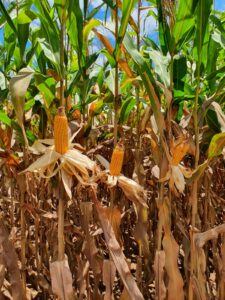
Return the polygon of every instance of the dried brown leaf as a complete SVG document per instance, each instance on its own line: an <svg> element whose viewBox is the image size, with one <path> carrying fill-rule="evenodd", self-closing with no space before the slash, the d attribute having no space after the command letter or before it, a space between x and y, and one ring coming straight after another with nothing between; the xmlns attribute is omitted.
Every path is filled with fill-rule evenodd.
<svg viewBox="0 0 225 300"><path fill-rule="evenodd" d="M128 292L131 300L144 300L143 296L140 291L131 273L122 250L119 244L116 239L113 229L108 219L104 209L101 205L99 201L97 199L96 192L93 187L93 189L92 198L96 208L98 215L104 234L106 243L109 250L111 256L119 273L124 285Z"/></svg>
<svg viewBox="0 0 225 300"><path fill-rule="evenodd" d="M171 231L170 208L170 203L168 199L169 198L165 198L163 202L159 207L159 221L162 225L164 229L164 236L162 244L163 244L163 248L165 253L165 267L168 277L168 283L167 287L168 293L168 300L180 300L184 299L183 284L183 280L178 267L178 260L179 246L173 236Z"/></svg>
<svg viewBox="0 0 225 300"><path fill-rule="evenodd" d="M77 255L78 267L78 272L79 276L77 280L79 287L79 300L82 300L85 293L85 292L87 285L87 280L86 280L90 265L88 261L83 261L85 260L80 258L82 257L78 256Z"/></svg>
<svg viewBox="0 0 225 300"><path fill-rule="evenodd" d="M166 289L164 281L164 276L165 258L165 252L163 251L158 251L157 249L155 256L154 264L153 266L155 273L155 282L156 294L155 299L158 300L162 300L166 298Z"/></svg>
<svg viewBox="0 0 225 300"><path fill-rule="evenodd" d="M16 254L15 249L12 243L9 239L7 231L4 224L2 220L0 220L0 244L2 244L3 252L3 257L4 263L8 271L11 287L11 291L13 299L18 300L25 300L25 291L23 290L18 263L18 259Z"/></svg>
<svg viewBox="0 0 225 300"><path fill-rule="evenodd" d="M112 296L113 285L115 278L116 272L116 268L114 263L110 260L104 260L103 265L103 282L106 287L106 292L104 296L104 300L111 300Z"/></svg>
<svg viewBox="0 0 225 300"><path fill-rule="evenodd" d="M169 280L167 288L168 288L168 300L180 300L184 299L183 284L183 280L178 267L178 259L179 247L173 236L171 232L167 233L166 233L163 239L163 248L165 252L165 267Z"/></svg>
<svg viewBox="0 0 225 300"><path fill-rule="evenodd" d="M219 234L225 233L225 224L222 224L208 230L205 232L199 233L195 233L194 236L195 245L199 248L202 248L205 244L208 241L213 239L217 239Z"/></svg>
<svg viewBox="0 0 225 300"><path fill-rule="evenodd" d="M83 245L83 251L87 258L93 271L95 276L95 280L98 280L98 278L101 272L100 262L98 256L98 250L96 246L95 239L90 233L89 226L89 225L92 221L93 207L93 203L91 202L84 202L80 203L80 205L81 210L82 214L82 229L84 230L85 234L85 239Z"/></svg>
<svg viewBox="0 0 225 300"><path fill-rule="evenodd" d="M146 193L143 188L143 187L131 179L124 176L119 176L118 179L118 183L119 187L121 187L127 198L130 200L140 204L145 207L148 207L146 201L147 198Z"/></svg>
<svg viewBox="0 0 225 300"><path fill-rule="evenodd" d="M68 261L65 257L65 259L61 261L57 261L50 263L50 271L52 286L52 290L54 294L58 296L61 300L74 300L75 298L73 289L72 284L72 275L70 270L69 268Z"/></svg>
<svg viewBox="0 0 225 300"><path fill-rule="evenodd" d="M121 217L121 213L119 209L116 207L112 207L114 208L104 208L110 222L114 231L116 238L120 245L122 245L121 235L120 230Z"/></svg>

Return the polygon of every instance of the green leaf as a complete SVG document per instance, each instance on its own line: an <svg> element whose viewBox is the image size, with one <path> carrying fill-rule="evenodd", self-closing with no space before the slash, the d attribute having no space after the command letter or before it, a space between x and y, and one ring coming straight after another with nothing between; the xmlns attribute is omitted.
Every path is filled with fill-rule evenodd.
<svg viewBox="0 0 225 300"><path fill-rule="evenodd" d="M88 36L91 30L95 27L99 26L102 23L99 20L95 19L91 19L85 26L83 30L83 39L85 44L87 44L88 40Z"/></svg>
<svg viewBox="0 0 225 300"><path fill-rule="evenodd" d="M140 54L137 50L133 43L132 39L127 33L124 38L124 45L127 51L132 58L137 68L150 99L152 108L157 125L158 129L159 130L161 135L164 136L163 131L165 128L165 124L163 115L161 111L161 106L159 100L159 96L156 84L151 72L149 65Z"/></svg>
<svg viewBox="0 0 225 300"><path fill-rule="evenodd" d="M18 29L18 41L20 48L20 52L21 62L23 61L24 51L25 53L26 46L29 36L29 26L32 21L36 18L36 15L31 11L29 11L21 10L19 14L17 19Z"/></svg>
<svg viewBox="0 0 225 300"><path fill-rule="evenodd" d="M105 80L106 84L107 84L109 89L115 97L115 69L111 69L109 73L109 75ZM120 94L120 86L119 89L118 93Z"/></svg>
<svg viewBox="0 0 225 300"><path fill-rule="evenodd" d="M157 0L158 15L159 29L159 36L160 44L162 51L164 55L167 55L170 49L171 39L170 30L166 20L165 20L163 12L163 1L161 0Z"/></svg>
<svg viewBox="0 0 225 300"><path fill-rule="evenodd" d="M210 143L208 151L208 158L211 159L215 157L220 155L221 154L223 149L225 146L225 132L224 132L222 133L221 133L214 135Z"/></svg>
<svg viewBox="0 0 225 300"><path fill-rule="evenodd" d="M11 59L14 53L15 48L16 44L16 36L14 32L11 27L7 24L5 24L4 31L4 38L5 48L7 49L6 54L5 62L4 63L5 69L7 69L10 64Z"/></svg>
<svg viewBox="0 0 225 300"><path fill-rule="evenodd" d="M42 40L43 44L41 45L45 54L49 53L47 54L53 59L55 68L58 74L61 74L60 63L60 53L59 55L60 50L59 27L57 22L54 18L54 11L53 9L51 10L50 6L47 0L41 0L43 1L35 0L33 1L39 12L35 12L38 18L40 19L41 23L41 38L45 38L46 41ZM46 48L46 47L48 47L48 52Z"/></svg>
<svg viewBox="0 0 225 300"><path fill-rule="evenodd" d="M68 17L67 22L66 24L69 37L72 45L76 51L78 56L78 61L80 69L81 68L85 66L85 51L83 48L83 19L82 12L80 8L79 0L75 0L73 1L69 1L68 13Z"/></svg>
<svg viewBox="0 0 225 300"><path fill-rule="evenodd" d="M1 109L0 111L0 121L5 124L9 126L10 128L11 126L11 120Z"/></svg>
<svg viewBox="0 0 225 300"><path fill-rule="evenodd" d="M131 13L137 2L137 0L123 0L122 3L122 16L120 24L120 26L116 43L116 55L115 53L116 59L118 59L120 51L120 46L123 40L124 36L125 35L128 23Z"/></svg>
<svg viewBox="0 0 225 300"><path fill-rule="evenodd" d="M33 99L30 100L25 103L25 107L24 110L27 111L31 109L34 105L35 104L35 100Z"/></svg>
<svg viewBox="0 0 225 300"><path fill-rule="evenodd" d="M165 56L159 51L153 50L149 52L149 55L152 60L153 60L155 72L157 73L160 79L166 87L169 87L170 83L169 65L170 61L170 57L167 53L167 56Z"/></svg>
<svg viewBox="0 0 225 300"><path fill-rule="evenodd" d="M45 101L45 105L49 108L51 104L55 97L55 87L56 83L54 79L51 77L47 77L41 74L35 74L35 79L36 85L38 89L42 94L43 96Z"/></svg>
<svg viewBox="0 0 225 300"><path fill-rule="evenodd" d="M208 30L209 22L208 22L211 11L212 5L213 0L199 0L198 3L196 13L197 30L196 35L196 41L198 57L198 60L201 60L201 56L202 52L203 44L205 38L206 32L208 35Z"/></svg>
<svg viewBox="0 0 225 300"><path fill-rule="evenodd" d="M122 106L120 112L119 122L120 124L123 123L127 122L129 116L134 107L135 107L136 103L136 99L133 97L128 98L127 100L123 101Z"/></svg>
<svg viewBox="0 0 225 300"><path fill-rule="evenodd" d="M217 43L224 49L225 49L225 39L222 35L221 32L215 30L212 34L212 39Z"/></svg>
<svg viewBox="0 0 225 300"><path fill-rule="evenodd" d="M17 36L17 30L10 16L5 8L4 4L3 4L2 0L0 0L0 9L6 20L8 24Z"/></svg>
<svg viewBox="0 0 225 300"><path fill-rule="evenodd" d="M195 24L195 20L192 9L193 7L193 0L186 0L185 2L183 1L179 1L177 12L176 11L175 23L173 31L174 46L178 47L182 45L184 42L188 42L187 35L188 37L188 32L189 32L193 29Z"/></svg>
<svg viewBox="0 0 225 300"><path fill-rule="evenodd" d="M224 25L219 18L214 15L211 15L210 18L216 26L217 28L221 33L224 39L225 39L225 29Z"/></svg>
<svg viewBox="0 0 225 300"><path fill-rule="evenodd" d="M51 47L48 42L43 39L38 39L39 44L44 53L46 57L47 58L53 63L56 68L57 69L58 69L57 67L59 62L58 61L58 52L55 56L55 53L51 51Z"/></svg>
<svg viewBox="0 0 225 300"><path fill-rule="evenodd" d="M187 60L185 56L181 56L177 55L175 57L174 55L173 68L173 77L174 87L176 90L180 90L183 91L184 89L184 83L186 78L187 72Z"/></svg>

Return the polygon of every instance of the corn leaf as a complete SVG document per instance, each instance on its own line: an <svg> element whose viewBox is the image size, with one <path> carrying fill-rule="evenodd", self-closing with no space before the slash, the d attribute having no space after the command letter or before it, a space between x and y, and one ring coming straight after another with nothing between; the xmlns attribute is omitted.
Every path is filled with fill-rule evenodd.
<svg viewBox="0 0 225 300"><path fill-rule="evenodd" d="M115 52L116 59L118 59L120 52L120 46L122 43L124 36L125 35L128 23L131 13L137 2L137 0L123 0L122 3L122 17L121 19L119 31L116 43L116 54Z"/></svg>
<svg viewBox="0 0 225 300"><path fill-rule="evenodd" d="M9 85L9 89L11 94L11 98L15 111L19 125L22 126L23 124L23 118L25 102L25 95L27 91L29 85L34 72L32 69L28 68L22 68L18 73L18 74L11 79Z"/></svg>
<svg viewBox="0 0 225 300"><path fill-rule="evenodd" d="M74 293L72 285L73 279L72 281L72 276L71 272L69 268L68 261L69 260L65 259L61 261L57 261L50 263L50 271L52 286L53 293L63 300L73 300L75 296Z"/></svg>
<svg viewBox="0 0 225 300"><path fill-rule="evenodd" d="M131 273L122 250L122 249L117 241L112 227L103 207L97 199L95 190L93 190L92 197L93 201L95 205L101 225L102 228L104 233L106 243L113 261L126 289L127 289L128 292L131 300L144 300L143 296L140 291Z"/></svg>
<svg viewBox="0 0 225 300"><path fill-rule="evenodd" d="M153 78L149 65L137 50L133 43L132 39L127 33L124 38L124 45L127 51L130 55L134 61L134 62L137 67L139 74L140 75L145 86L145 87L150 99L152 108L156 121L158 129L159 130L161 135L163 136L163 131L165 128L165 124L159 100L159 95L157 89L156 84Z"/></svg>
<svg viewBox="0 0 225 300"><path fill-rule="evenodd" d="M223 133L221 133L214 135L210 143L208 151L208 158L210 159L214 157L219 156L222 152L222 151L225 146L225 132Z"/></svg>

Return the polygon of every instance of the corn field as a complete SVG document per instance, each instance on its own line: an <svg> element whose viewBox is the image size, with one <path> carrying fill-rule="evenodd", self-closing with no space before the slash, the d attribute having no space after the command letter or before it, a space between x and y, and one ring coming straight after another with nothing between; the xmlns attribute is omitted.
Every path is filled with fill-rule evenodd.
<svg viewBox="0 0 225 300"><path fill-rule="evenodd" d="M225 299L225 67L225 3L221 0L88 0L0 0L0 299L121 300L185 300Z"/></svg>

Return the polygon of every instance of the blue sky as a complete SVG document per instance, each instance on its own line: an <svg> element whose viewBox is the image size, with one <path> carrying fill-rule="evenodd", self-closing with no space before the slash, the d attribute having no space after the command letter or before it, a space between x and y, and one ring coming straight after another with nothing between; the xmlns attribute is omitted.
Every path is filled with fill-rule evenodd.
<svg viewBox="0 0 225 300"><path fill-rule="evenodd" d="M225 9L225 0L216 0L214 1L215 9L218 10L224 11Z"/></svg>

